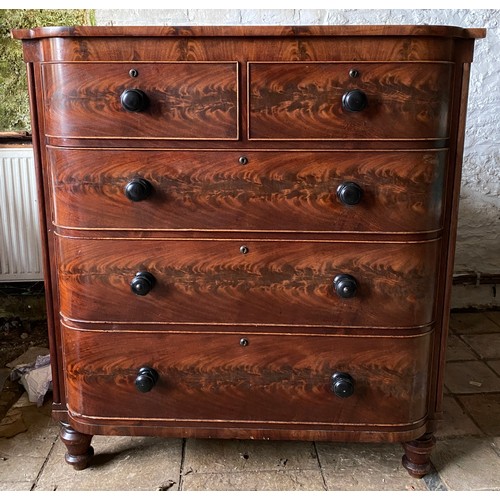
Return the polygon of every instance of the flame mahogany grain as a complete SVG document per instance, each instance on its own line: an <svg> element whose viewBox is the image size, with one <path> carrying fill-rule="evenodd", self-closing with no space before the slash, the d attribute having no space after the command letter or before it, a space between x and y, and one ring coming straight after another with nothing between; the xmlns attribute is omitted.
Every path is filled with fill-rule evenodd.
<svg viewBox="0 0 500 500"><path fill-rule="evenodd" d="M347 139L405 139L440 138L448 136L449 91L453 65L444 63L408 64L355 63L343 64L302 62L286 63L249 63L248 75L249 107L249 139L307 139L340 141ZM345 111L342 107L342 97L345 91L361 88L367 97L368 104L363 112ZM355 67L360 77L351 78L348 71Z"/></svg>
<svg viewBox="0 0 500 500"><path fill-rule="evenodd" d="M44 84L44 99L47 106L46 113L47 135L59 137L104 138L146 137L176 139L238 139L238 72L236 63L185 62L148 64L147 63L92 63L46 64L42 65L42 76ZM143 112L128 112L121 106L120 97L124 91L137 88L144 92L150 102ZM138 75L135 79L128 74L131 69L137 70Z"/></svg>
<svg viewBox="0 0 500 500"><path fill-rule="evenodd" d="M336 423L353 426L361 424L386 427L399 426L408 428L425 417L427 393L420 388L427 386L429 347L432 333L404 338L378 337L350 337L306 336L246 335L249 344L245 347L240 344L241 334L183 334L82 331L63 328L64 361L67 371L68 406L71 412L84 416L139 420L152 416L161 421L203 420L208 425L222 414L227 421L256 422L270 421L274 422L315 423L327 429L334 427ZM337 371L349 372L355 381L354 395L344 400L330 390L330 377ZM159 381L149 393L139 393L133 383L142 365L149 365L159 373ZM115 405L108 405L111 398Z"/></svg>
<svg viewBox="0 0 500 500"><path fill-rule="evenodd" d="M433 320L433 301L436 285L436 262L440 241L412 243L317 242L311 243L288 241L179 240L136 239L114 240L64 238L59 239L60 266L59 271L60 302L61 312L67 318L93 322L104 318L112 322L147 322L231 324L271 324L329 326L410 327L430 324ZM355 297L348 299L339 298L332 287L334 276L343 273L352 274L358 282L358 290ZM135 296L130 289L130 282L138 271L149 271L157 281L151 292L145 296ZM250 251L244 255L239 250L244 243Z"/></svg>
<svg viewBox="0 0 500 500"><path fill-rule="evenodd" d="M54 392L53 416L63 424L60 437L67 447L66 461L79 470L89 466L93 434L252 439L295 439L404 443L403 466L415 477L427 474L441 406L469 77L475 39L485 37L485 30L438 26L157 27L45 27L12 31L22 41L28 72L44 258ZM356 280L356 296L343 300L335 291L332 280L343 273ZM359 204L343 205L336 194L339 184L357 183L362 193ZM353 89L365 94L368 106L360 112L345 111L342 96ZM121 103L123 92L136 89L131 95L146 96L143 111L126 111ZM129 284L138 272L148 272L149 292L135 296ZM147 192L146 199L134 202L124 195L125 186L133 180ZM332 374L344 384L344 399L332 392ZM143 393L134 384L142 367L141 378Z"/></svg>
<svg viewBox="0 0 500 500"><path fill-rule="evenodd" d="M266 151L186 151L130 150L124 155L120 149L95 150L47 148L52 180L55 224L64 228L129 229L137 230L156 229L171 230L189 228L194 229L272 231L313 231L332 232L359 231L379 233L426 232L440 230L442 223L442 199L448 150L431 150L400 152L282 151L278 153ZM148 199L139 203L130 202L124 195L124 188L129 181L138 177L148 180L155 191ZM345 181L355 181L363 191L362 201L356 206L343 206L336 194L337 187ZM241 155L248 160L245 166L238 161Z"/></svg>

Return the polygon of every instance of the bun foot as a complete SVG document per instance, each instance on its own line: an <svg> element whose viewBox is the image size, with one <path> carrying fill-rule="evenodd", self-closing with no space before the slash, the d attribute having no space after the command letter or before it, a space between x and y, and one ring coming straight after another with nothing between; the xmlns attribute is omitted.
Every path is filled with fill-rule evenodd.
<svg viewBox="0 0 500 500"><path fill-rule="evenodd" d="M61 423L60 437L68 450L65 456L66 463L73 466L75 470L82 470L88 467L94 454L94 450L90 444L93 436L77 432L67 424Z"/></svg>
<svg viewBox="0 0 500 500"><path fill-rule="evenodd" d="M416 440L402 443L405 453L402 458L402 464L411 476L417 478L421 478L430 472L431 467L430 456L436 442L435 436L431 433L429 433Z"/></svg>

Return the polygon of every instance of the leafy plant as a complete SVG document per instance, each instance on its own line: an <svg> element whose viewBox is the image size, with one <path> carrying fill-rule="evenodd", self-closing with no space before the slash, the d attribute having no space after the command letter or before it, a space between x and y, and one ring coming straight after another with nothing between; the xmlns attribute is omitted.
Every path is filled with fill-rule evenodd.
<svg viewBox="0 0 500 500"><path fill-rule="evenodd" d="M26 68L22 54L22 45L20 41L11 38L11 29L20 28L31 28L39 26L66 26L95 24L94 11L81 9L64 10L60 9L0 9L0 132L27 131L31 130L30 121L28 92L27 85Z"/></svg>

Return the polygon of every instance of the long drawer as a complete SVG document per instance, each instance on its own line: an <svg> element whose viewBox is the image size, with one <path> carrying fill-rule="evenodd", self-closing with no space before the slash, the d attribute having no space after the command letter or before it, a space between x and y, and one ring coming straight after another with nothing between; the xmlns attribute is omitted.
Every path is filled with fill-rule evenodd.
<svg viewBox="0 0 500 500"><path fill-rule="evenodd" d="M286 423L290 425L311 422L322 423L325 427L344 424L409 425L423 418L426 412L429 353L431 333L407 338L334 338L314 335L292 336L189 334L106 332L83 332L63 327L63 345L67 401L70 413L86 416L126 419L147 419L159 425L182 425L187 422L232 421ZM142 392L136 388L136 381L141 374L141 382ZM157 376L156 381L152 376L151 369Z"/></svg>
<svg viewBox="0 0 500 500"><path fill-rule="evenodd" d="M146 323L150 322L222 324L399 327L410 327L426 325L432 322L440 240L421 242L391 243L267 240L192 239L188 240L162 239L92 239L60 237L59 242L59 282L61 314L74 320L128 323Z"/></svg>
<svg viewBox="0 0 500 500"><path fill-rule="evenodd" d="M447 150L391 152L387 151L333 152L261 151L194 151L62 149L48 148L54 203L54 222L58 226L82 229L206 229L237 231L299 231L422 232L439 230L442 223L442 206L443 180L447 163ZM135 189L136 200L127 197L126 192Z"/></svg>
<svg viewBox="0 0 500 500"><path fill-rule="evenodd" d="M238 64L234 62L192 62L146 63L133 61L127 62L100 62L44 63L42 71L45 105L45 132L47 136L73 138L115 138L208 139L237 140L239 136Z"/></svg>

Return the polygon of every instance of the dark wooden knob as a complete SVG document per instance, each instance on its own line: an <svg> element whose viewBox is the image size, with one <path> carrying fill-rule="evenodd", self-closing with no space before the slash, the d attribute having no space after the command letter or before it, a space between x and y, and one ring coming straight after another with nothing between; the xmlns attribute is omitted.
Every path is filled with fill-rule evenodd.
<svg viewBox="0 0 500 500"><path fill-rule="evenodd" d="M347 92L343 95L342 100L342 105L345 110L353 112L359 112L366 108L368 103L366 94L360 90L356 89Z"/></svg>
<svg viewBox="0 0 500 500"><path fill-rule="evenodd" d="M148 294L152 289L156 281L153 275L146 271L141 271L136 273L130 284L131 289L134 294L143 296Z"/></svg>
<svg viewBox="0 0 500 500"><path fill-rule="evenodd" d="M135 202L139 202L144 200L148 198L151 194L153 190L151 183L145 179L141 178L135 178L129 182L126 186L124 191L127 198Z"/></svg>
<svg viewBox="0 0 500 500"><path fill-rule="evenodd" d="M352 276L347 274L340 274L334 277L333 284L334 288L338 296L345 299L350 298L355 296L357 289L357 283L356 279Z"/></svg>
<svg viewBox="0 0 500 500"><path fill-rule="evenodd" d="M121 95L121 103L124 109L131 112L138 112L142 111L147 108L148 103L148 99L146 94L142 91L138 89L130 89L124 91Z"/></svg>
<svg viewBox="0 0 500 500"><path fill-rule="evenodd" d="M156 384L158 380L159 376L157 372L153 369L149 367L141 367L135 380L135 385L138 391L145 393L151 391Z"/></svg>
<svg viewBox="0 0 500 500"><path fill-rule="evenodd" d="M348 205L354 205L358 204L361 200L363 192L360 186L353 182L344 182L338 186L337 191L337 195L339 199L343 204Z"/></svg>
<svg viewBox="0 0 500 500"><path fill-rule="evenodd" d="M331 380L331 389L334 394L339 397L343 398L347 398L353 395L354 391L354 380L349 374L341 372L337 372L332 375Z"/></svg>

